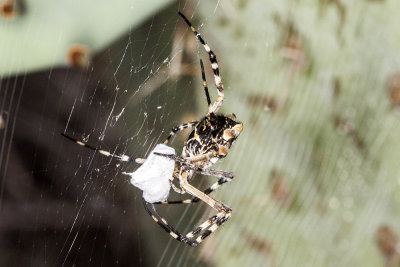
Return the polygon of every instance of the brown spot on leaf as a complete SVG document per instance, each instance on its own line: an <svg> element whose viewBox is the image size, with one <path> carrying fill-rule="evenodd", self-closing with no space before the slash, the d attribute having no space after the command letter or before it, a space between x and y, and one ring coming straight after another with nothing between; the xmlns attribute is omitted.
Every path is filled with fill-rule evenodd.
<svg viewBox="0 0 400 267"><path fill-rule="evenodd" d="M279 53L282 58L286 59L289 64L289 68L286 74L282 88L279 89L279 94L276 99L276 113L280 114L284 109L287 103L292 86L295 78L297 74L301 71L311 71L312 64L309 63L309 55L306 51L306 38L300 32L293 21L290 20L282 21L278 18L275 18L275 22L277 22L279 27L283 28L282 30L281 45L279 48Z"/></svg>
<svg viewBox="0 0 400 267"><path fill-rule="evenodd" d="M334 99L337 99L339 96L341 92L341 83L339 78L337 77L335 77L333 81L333 88L332 86L333 91L333 95Z"/></svg>
<svg viewBox="0 0 400 267"><path fill-rule="evenodd" d="M14 19L18 14L15 3L15 1L9 0L5 0L0 2L0 14L5 18L10 19Z"/></svg>
<svg viewBox="0 0 400 267"><path fill-rule="evenodd" d="M365 149L365 145L359 133L352 124L339 116L335 116L334 119L334 125L339 134L349 136L358 149L366 153Z"/></svg>
<svg viewBox="0 0 400 267"><path fill-rule="evenodd" d="M269 257L271 253L271 249L272 247L270 243L256 235L254 235L251 233L247 231L243 230L242 234L243 234L245 240L251 248Z"/></svg>
<svg viewBox="0 0 400 267"><path fill-rule="evenodd" d="M252 106L261 106L262 108L265 112L270 112L268 111L274 112L276 109L276 100L274 97L270 97L261 95L253 94L254 95L249 95L246 99L248 104Z"/></svg>
<svg viewBox="0 0 400 267"><path fill-rule="evenodd" d="M67 60L70 65L74 67L82 68L86 68L88 66L89 62L89 55L90 51L88 47L84 45L78 44L73 44L75 45L71 45L68 51L67 56Z"/></svg>
<svg viewBox="0 0 400 267"><path fill-rule="evenodd" d="M300 32L293 21L289 19L282 19L279 14L274 14L273 19L275 23L281 30L282 34L280 38L281 39L279 47L281 56L286 59L292 62L292 65L295 65L295 71L306 69L309 65L306 59L305 43L305 38Z"/></svg>
<svg viewBox="0 0 400 267"><path fill-rule="evenodd" d="M320 4L323 8L324 7L328 5L332 5L335 7L338 14L339 20L339 24L337 30L337 35L340 36L344 27L344 25L346 21L346 6L339 0L320 0Z"/></svg>
<svg viewBox="0 0 400 267"><path fill-rule="evenodd" d="M302 37L300 33L295 26L293 22L290 21L285 24L284 29L283 46L281 49L281 55L292 63L292 72L296 72L307 68L308 64L306 56L306 53L304 45L304 37Z"/></svg>
<svg viewBox="0 0 400 267"><path fill-rule="evenodd" d="M293 200L292 196L291 196L287 185L284 181L283 174L277 170L273 170L271 173L272 189L272 197L276 202L285 207L289 207L292 204Z"/></svg>
<svg viewBox="0 0 400 267"><path fill-rule="evenodd" d="M390 101L393 107L397 108L395 109L400 109L400 73L394 73L388 77L387 84L387 89Z"/></svg>
<svg viewBox="0 0 400 267"><path fill-rule="evenodd" d="M399 265L400 261L399 253L398 249L399 245L399 241L397 235L391 227L387 225L381 225L375 233L375 241L380 251L385 259L385 266L390 267L394 267Z"/></svg>

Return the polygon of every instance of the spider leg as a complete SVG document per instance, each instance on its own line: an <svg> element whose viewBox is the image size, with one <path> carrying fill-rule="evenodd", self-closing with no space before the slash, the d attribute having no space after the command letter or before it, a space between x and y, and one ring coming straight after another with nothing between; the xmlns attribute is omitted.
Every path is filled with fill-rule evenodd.
<svg viewBox="0 0 400 267"><path fill-rule="evenodd" d="M157 155L169 158L174 160L177 162L182 163L182 164L190 167L194 165L191 164L191 163L200 161L205 160L209 160L213 155L214 157L214 152L208 152L208 153L190 157L183 157L172 154L166 154L162 153L154 152L155 155ZM192 167L191 169L195 169L196 168Z"/></svg>
<svg viewBox="0 0 400 267"><path fill-rule="evenodd" d="M207 204L211 207L219 212L231 212L231 209L227 206L221 202L213 198L191 185L188 181L193 175L194 171L192 170L188 171L186 170L182 170L180 171L179 180L181 189L195 197L199 198L201 200Z"/></svg>
<svg viewBox="0 0 400 267"><path fill-rule="evenodd" d="M112 153L108 151L102 150L85 143L71 137L63 133L60 134L72 142L74 142L79 145L87 148L94 151L98 152L103 155L111 157L121 161L131 162L135 162L139 164L143 164L145 160L146 159L140 158L135 158L125 155L117 155Z"/></svg>
<svg viewBox="0 0 400 267"><path fill-rule="evenodd" d="M204 175L220 177L220 179L205 190L202 192L207 195L219 188L222 185L229 182L234 178L233 173L216 170L206 169L206 170L199 169L194 171ZM196 197L195 198L182 200L170 201L156 202L152 204L160 204L164 205L175 204L189 204L198 202L200 199Z"/></svg>
<svg viewBox="0 0 400 267"><path fill-rule="evenodd" d="M198 169L194 171L196 172L207 176L212 176L217 177L224 178L232 180L234 178L234 174L231 172L227 172L219 170L207 169Z"/></svg>
<svg viewBox="0 0 400 267"><path fill-rule="evenodd" d="M159 225L168 233L175 239L179 241L184 242L184 236L179 233L174 227L170 226L166 220L159 215L155 208L152 204L147 202L144 198L142 198L142 202L144 207L146 211L158 225ZM148 204L152 205L152 210L149 209ZM191 243L187 242L189 245L191 245Z"/></svg>
<svg viewBox="0 0 400 267"><path fill-rule="evenodd" d="M204 239L210 235L215 231L232 216L232 209L227 206L221 202L212 198L189 184L188 180L194 173L190 171L182 170L179 176L179 180L181 188L193 196L198 198L209 205L209 206L218 211L217 215L215 215L203 223L198 227L189 233L185 237L190 239L194 239L193 243L197 245L201 243ZM205 229L205 231L200 235L198 234ZM199 235L196 239L196 235Z"/></svg>
<svg viewBox="0 0 400 267"><path fill-rule="evenodd" d="M173 160L182 164L188 165L191 166L191 164L186 160L185 159L185 158L172 154L167 154L156 152L154 152L154 154L160 156L169 158Z"/></svg>
<svg viewBox="0 0 400 267"><path fill-rule="evenodd" d="M224 97L224 93L222 80L220 76L218 64L217 59L215 54L201 36L192 25L188 19L180 12L177 13L183 18L183 19L190 28L193 33L198 40L203 46L206 52L208 53L211 66L213 70L215 83L218 91L218 97L215 102L209 109L209 113L216 113L222 104Z"/></svg>
<svg viewBox="0 0 400 267"><path fill-rule="evenodd" d="M170 184L174 191L179 194L184 194L187 193L183 190L179 188L174 184L172 180L170 180ZM162 202L155 202L157 203L153 203L155 204L159 204Z"/></svg>
<svg viewBox="0 0 400 267"><path fill-rule="evenodd" d="M202 77L203 85L205 92L208 106L209 112L211 108L212 107L211 102L211 101L208 89L207 84L204 68L203 62L200 58L200 64Z"/></svg>
<svg viewBox="0 0 400 267"><path fill-rule="evenodd" d="M198 122L196 121L192 121L194 122L191 122L183 124L173 127L171 131L168 136L164 142L164 144L167 144L171 138L175 135L175 133L182 130L186 128L195 126Z"/></svg>
<svg viewBox="0 0 400 267"><path fill-rule="evenodd" d="M231 211L222 211L215 215L211 217L186 235L183 235L180 233L166 221L163 217L159 215L155 208L153 204L146 202L142 197L143 204L145 209L155 222L161 227L175 239L179 241L187 244L194 247L200 244L203 240L209 236L221 226L231 215ZM148 206L149 203L152 208L151 210Z"/></svg>
<svg viewBox="0 0 400 267"><path fill-rule="evenodd" d="M203 192L199 191L191 186L192 188L205 196L216 190L219 186L225 183L230 182L233 178L233 173L218 170L204 169L196 169L194 165L190 163L210 158L214 154L211 152L205 154L197 156L185 158L172 154L166 154L155 152L154 154L172 159L182 164L182 170L188 171L187 170L210 176L220 177L220 179L209 188ZM199 198L195 196L195 198L176 201L171 201L157 202L153 204L188 204L198 202ZM181 184L181 189L178 189L171 181L171 185L174 191L181 194L185 193L186 191ZM213 207L210 201L209 205Z"/></svg>

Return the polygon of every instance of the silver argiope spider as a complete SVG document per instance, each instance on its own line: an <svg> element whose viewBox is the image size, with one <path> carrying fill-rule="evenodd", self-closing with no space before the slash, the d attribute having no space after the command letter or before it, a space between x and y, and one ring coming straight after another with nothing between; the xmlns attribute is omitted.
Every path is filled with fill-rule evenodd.
<svg viewBox="0 0 400 267"><path fill-rule="evenodd" d="M233 142L237 139L241 132L243 127L242 123L236 120L236 116L233 113L226 116L220 114L216 114L223 102L224 96L223 84L219 73L219 69L216 57L214 53L201 36L182 13L178 13L188 25L209 56L210 61L218 94L216 101L212 105L208 89L202 60L200 58L200 63L203 85L208 105L208 112L206 116L199 121L194 121L176 126L172 130L163 144L167 144L170 140L177 132L189 127L194 127L183 147L182 156L154 153L155 154L173 159L177 163L172 177L179 181L179 189L171 180L171 185L175 192L182 194L188 193L195 198L176 201L169 201L149 203L143 198L142 199L145 208L154 221L156 222L175 239L191 246L196 246L216 230L225 222L229 219L233 210L221 202L208 195L223 184L233 180L233 173L223 171L208 169L220 159L225 157ZM217 214L211 217L207 220L185 235L181 234L162 217L158 213L155 208L154 204L191 204L199 201L200 199L217 211ZM195 173L218 177L219 180L203 192L189 184ZM126 155L116 155L107 151L101 150L72 138L62 133L62 135L80 145L98 152L103 155L112 157L122 161L132 161L141 164L146 160L141 158L133 158Z"/></svg>

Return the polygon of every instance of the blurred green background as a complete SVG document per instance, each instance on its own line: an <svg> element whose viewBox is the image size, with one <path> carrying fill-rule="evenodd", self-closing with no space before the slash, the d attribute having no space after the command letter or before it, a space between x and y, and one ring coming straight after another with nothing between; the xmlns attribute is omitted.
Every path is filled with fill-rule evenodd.
<svg viewBox="0 0 400 267"><path fill-rule="evenodd" d="M400 87L400 2L392 0L345 1L341 0L300 1L137 1L12 1L0 0L0 103L0 170L1 180L0 265L39 266L49 265L194 266L400 266L399 222L400 218L400 127L399 123ZM178 9L187 15L217 55L225 88L224 114L234 112L244 125L244 130L226 158L214 168L235 172L235 180L219 189L214 195L233 209L233 217L198 248L190 248L171 239L146 213L141 205L141 192L129 185L129 180L121 172L134 170L137 166L105 159L63 139L58 133L63 132L104 149L141 157L163 140L174 125L203 117L207 109L200 78L199 57L205 62L212 98L216 97L207 55L177 14ZM182 232L187 232L214 212L201 203L183 207L161 207L160 212ZM199 176L193 183L203 189L213 183L215 178ZM176 137L173 146L180 151L187 132ZM180 198L171 192L171 199Z"/></svg>

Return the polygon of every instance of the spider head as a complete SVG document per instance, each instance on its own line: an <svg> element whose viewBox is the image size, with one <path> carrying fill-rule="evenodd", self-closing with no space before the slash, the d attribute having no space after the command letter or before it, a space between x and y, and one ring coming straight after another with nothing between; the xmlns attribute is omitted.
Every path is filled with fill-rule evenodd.
<svg viewBox="0 0 400 267"><path fill-rule="evenodd" d="M224 116L224 123L221 127L221 135L218 144L218 156L220 157L224 157L227 155L228 151L233 143L238 137L242 131L243 127L243 124L236 119L236 115L233 113L226 116Z"/></svg>
<svg viewBox="0 0 400 267"><path fill-rule="evenodd" d="M243 124L240 122L236 120L236 115L233 113L226 116L226 126L223 132L223 134L222 138L226 141L231 143L237 139L237 138L240 134L243 128Z"/></svg>

